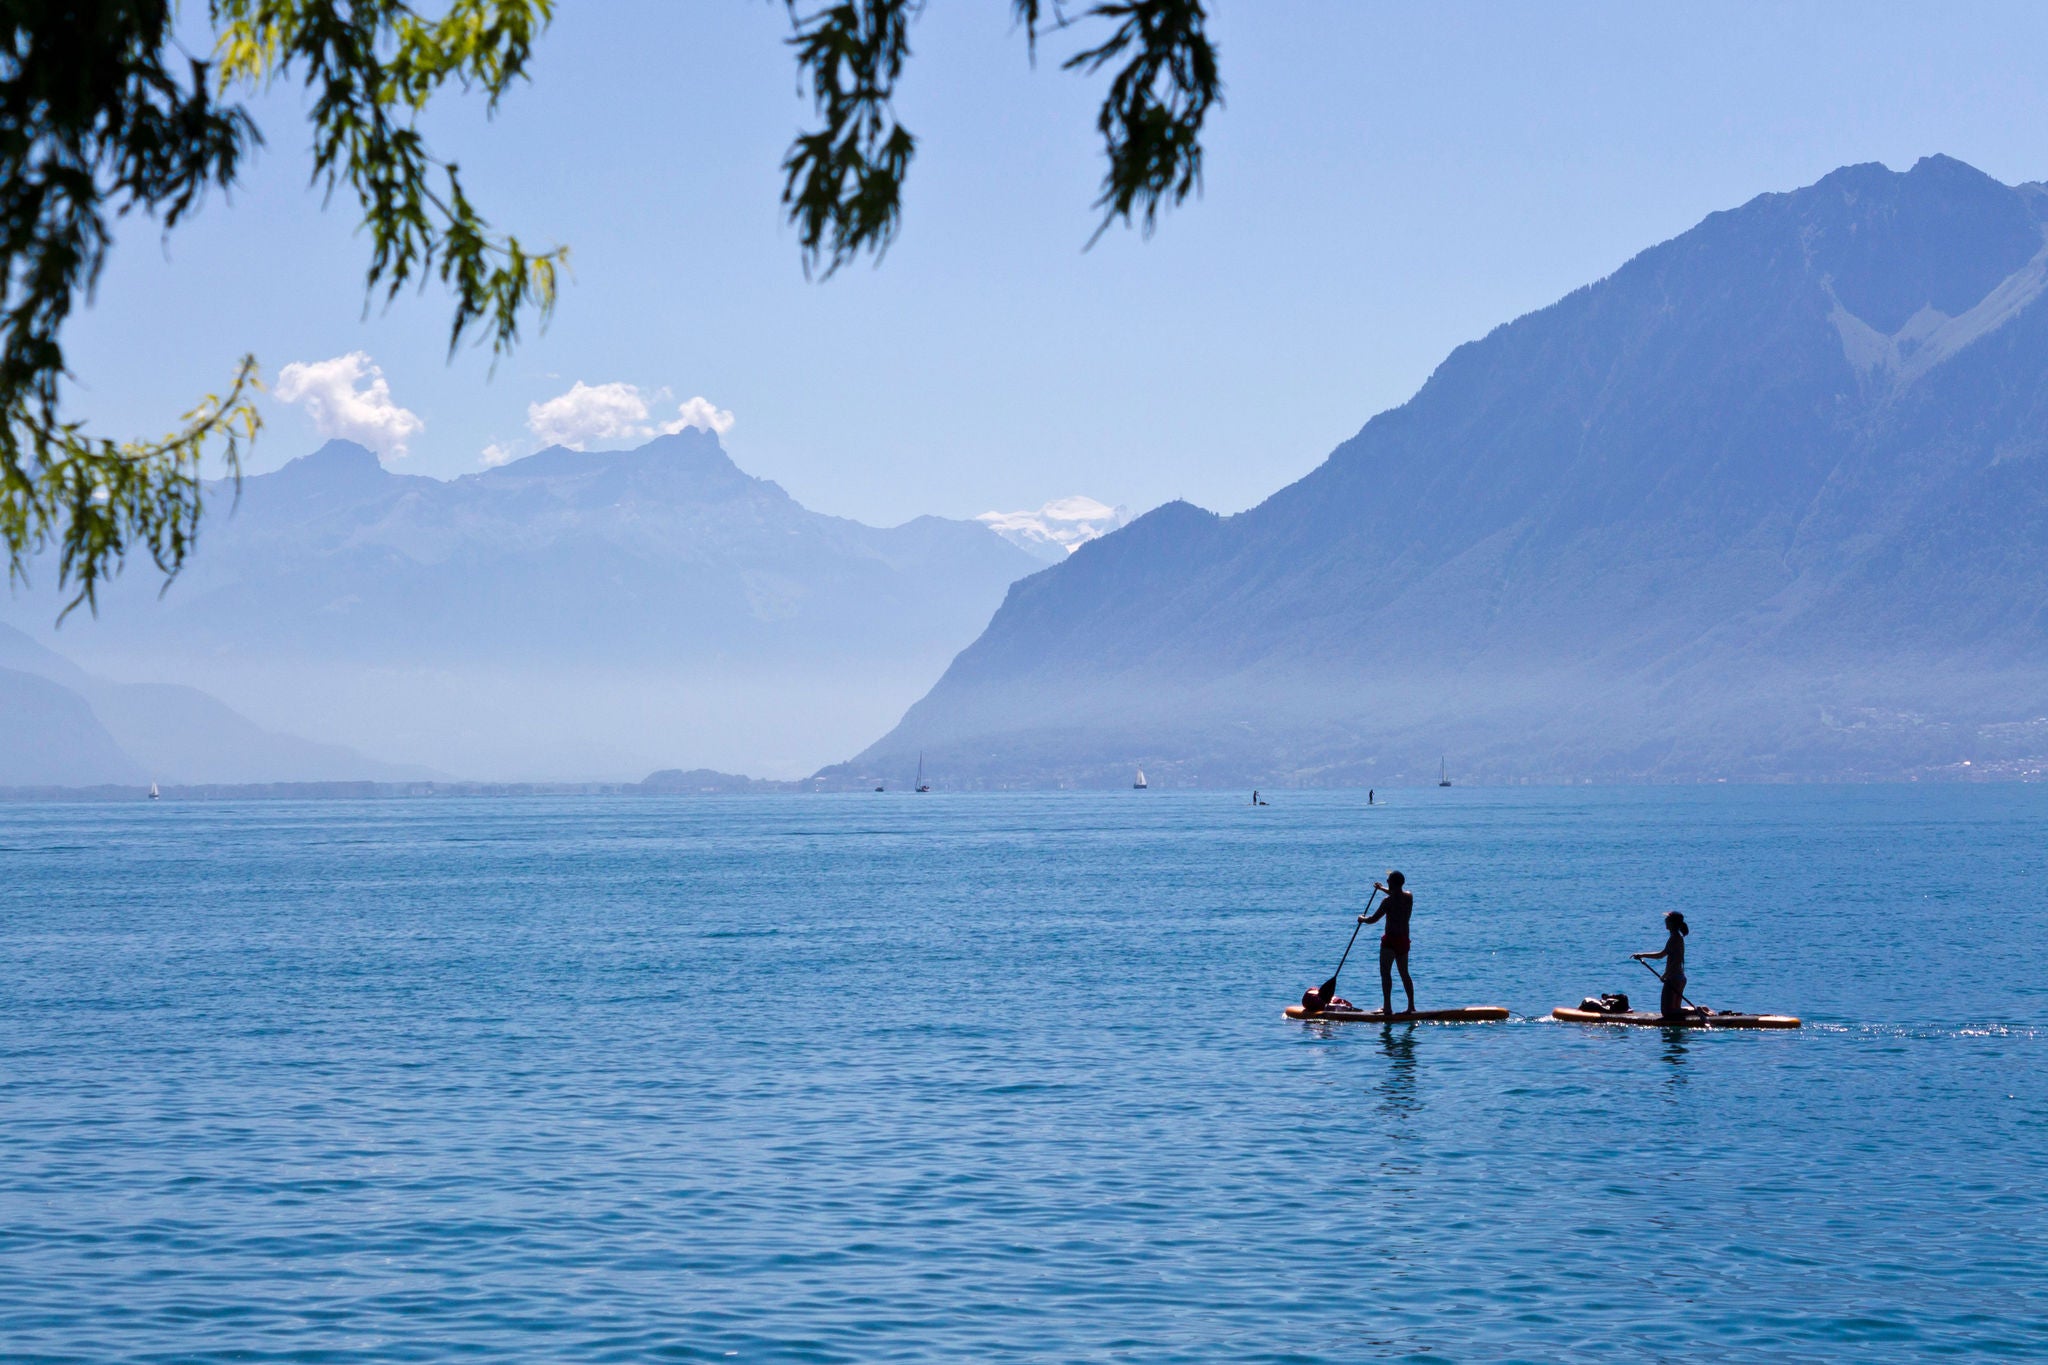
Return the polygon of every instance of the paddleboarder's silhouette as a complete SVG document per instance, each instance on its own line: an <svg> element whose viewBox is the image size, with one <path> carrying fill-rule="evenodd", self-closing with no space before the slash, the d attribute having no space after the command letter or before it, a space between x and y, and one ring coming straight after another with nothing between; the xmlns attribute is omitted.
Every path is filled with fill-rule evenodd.
<svg viewBox="0 0 2048 1365"><path fill-rule="evenodd" d="M1662 951L1631 954L1639 961L1663 960L1665 964L1659 1010L1664 1018L1681 1018L1685 1013L1684 993L1687 980L1685 973L1685 940L1690 930L1682 914L1676 910L1666 913L1664 921L1668 931L1667 943Z"/></svg>
<svg viewBox="0 0 2048 1365"><path fill-rule="evenodd" d="M1413 907L1413 895L1405 891L1405 877L1400 871L1389 871L1385 883L1375 883L1375 888L1385 892L1385 899L1371 915L1360 914L1359 921L1365 925L1385 920L1380 953L1380 974L1382 983L1384 1012L1391 1016L1392 968L1398 967L1407 1001L1407 1013L1415 1012L1415 995L1408 964L1410 946L1409 925Z"/></svg>

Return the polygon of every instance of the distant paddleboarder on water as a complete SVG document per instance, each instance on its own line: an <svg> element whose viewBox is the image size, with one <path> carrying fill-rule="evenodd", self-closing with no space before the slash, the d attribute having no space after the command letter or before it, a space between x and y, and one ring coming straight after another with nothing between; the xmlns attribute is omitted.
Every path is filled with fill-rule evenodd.
<svg viewBox="0 0 2048 1365"><path fill-rule="evenodd" d="M1415 1013L1415 994L1408 964L1410 946L1409 925L1413 907L1413 895L1405 891L1405 877L1400 871L1389 871L1385 883L1375 883L1375 889L1385 892L1385 898L1376 911L1358 916L1361 925L1385 921L1380 953L1380 975L1382 984L1384 1013L1391 1016L1392 968L1398 967L1407 1001L1407 1013Z"/></svg>
<svg viewBox="0 0 2048 1365"><path fill-rule="evenodd" d="M1684 995L1687 979L1685 972L1685 940L1690 930L1682 914L1675 910L1666 914L1664 920L1668 933L1666 945L1662 951L1631 954L1638 961L1664 960L1666 968L1661 974L1663 981L1660 1003L1661 1014L1668 1019L1681 1017L1685 1014Z"/></svg>

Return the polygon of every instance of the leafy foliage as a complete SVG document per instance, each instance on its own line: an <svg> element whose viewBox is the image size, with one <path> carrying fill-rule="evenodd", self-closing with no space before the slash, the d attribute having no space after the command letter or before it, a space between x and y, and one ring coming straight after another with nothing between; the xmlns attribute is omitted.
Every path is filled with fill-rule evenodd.
<svg viewBox="0 0 2048 1365"><path fill-rule="evenodd" d="M1137 212L1147 233L1153 229L1162 201L1181 202L1200 185L1202 162L1200 134L1211 105L1220 101L1221 86L1215 51L1204 30L1204 13L1200 0L1123 0L1096 6L1093 13L1115 21L1114 31L1101 44L1071 56L1066 67L1094 73L1122 59L1097 120L1109 164L1098 205L1106 212L1097 236L1118 218L1129 224Z"/></svg>
<svg viewBox="0 0 2048 1365"><path fill-rule="evenodd" d="M494 235L464 192L457 164L436 162L415 123L434 95L451 81L465 91L482 90L494 111L507 89L524 76L534 43L552 15L553 0L455 0L439 19L429 21L399 0L214 0L222 85L257 84L300 71L317 97L312 110L314 174L331 191L344 181L360 200L372 250L365 284L392 297L417 277L434 274L456 294L450 351L475 327L484 326L501 356L516 342L521 311L531 307L545 319L555 302L557 269L566 249L533 254L515 237Z"/></svg>
<svg viewBox="0 0 2048 1365"><path fill-rule="evenodd" d="M457 168L432 158L416 124L433 95L449 84L486 93L492 105L524 74L534 41L550 17L552 0L457 0L431 21L398 0L215 0L209 11L220 39L213 63L184 55L175 40L171 0L86 0L73 4L0 0L0 384L0 524L15 581L52 542L61 544L60 583L76 592L65 610L96 602L96 589L139 546L168 577L181 568L197 535L206 491L199 472L210 453L238 478L241 455L258 430L256 365L245 357L225 395L202 399L174 433L155 443L108 441L61 417L62 329L80 299L90 299L111 243L109 220L142 210L173 230L213 187L231 186L260 133L230 92L300 71L319 94L313 112L315 178L357 194L372 247L367 286L391 293L435 275L455 294L451 348L479 329L501 354L515 342L522 313L551 310L562 252L530 253L516 238L495 236L464 193Z"/></svg>
<svg viewBox="0 0 2048 1365"><path fill-rule="evenodd" d="M215 101L203 62L167 60L168 10L149 0L67 6L9 0L0 7L0 289L5 289L0 334L0 532L8 539L11 577L21 576L28 556L61 537L65 580L78 582L87 601L102 570L138 537L161 562L181 562L196 520L196 451L176 438L155 447L94 441L58 418L62 329L79 297L90 297L111 244L109 219L143 207L175 227L211 185L229 183L257 134L246 113ZM239 406L246 372L223 408L198 412L182 434L212 435L212 421L254 418Z"/></svg>
<svg viewBox="0 0 2048 1365"><path fill-rule="evenodd" d="M784 203L799 237L807 270L830 275L865 251L879 258L892 241L900 222L902 188L916 140L895 116L892 99L910 51L909 32L923 0L833 0L817 6L785 0L794 31L790 40L822 126L797 136L784 160ZM1105 213L1095 237L1119 220L1152 231L1161 207L1181 203L1201 186L1201 133L1211 108L1221 103L1221 78L1202 0L1104 0L1070 9L1059 0L1011 0L1034 59L1041 35L1097 20L1112 25L1103 40L1068 57L1062 68L1089 74L1115 69L1097 120L1108 162L1097 206Z"/></svg>
<svg viewBox="0 0 2048 1365"><path fill-rule="evenodd" d="M205 496L201 466L215 458L238 480L242 453L261 425L252 401L260 382L253 358L244 358L225 394L198 403L175 432L156 442L112 442L61 416L62 330L78 301L91 297L111 244L109 221L141 210L172 231L213 187L230 187L261 134L234 94L297 78L311 91L313 178L330 196L343 187L358 200L370 249L365 288L372 299L437 279L454 295L450 352L472 335L502 357L517 341L523 318L551 314L565 249L538 251L492 229L467 195L457 165L434 158L418 125L433 98L451 86L496 104L526 72L555 0L444 0L431 16L405 0L208 0L217 42L210 61L185 54L173 30L174 0L0 0L0 524L14 581L53 543L60 545L60 583L76 592L66 609L95 604L97 587L142 548L169 579L192 552ZM829 275L860 254L883 255L901 223L902 189L917 143L892 110L922 0L785 0L798 65L822 125L797 137L785 160L784 202L798 231L807 271ZM1161 210L1200 188L1202 126L1222 90L1200 0L1010 0L1034 59L1042 34L1099 21L1109 33L1062 64L1085 74L1114 71L1097 122L1107 157L1096 236L1117 220L1151 231Z"/></svg>
<svg viewBox="0 0 2048 1365"><path fill-rule="evenodd" d="M902 185L916 142L894 117L891 99L908 51L909 25L919 0L842 0L807 15L788 0L799 68L809 75L814 103L825 124L820 130L799 134L784 161L784 199L802 242L807 272L823 261L828 275L866 249L879 255L893 238L900 216Z"/></svg>
<svg viewBox="0 0 2048 1365"><path fill-rule="evenodd" d="M29 420L9 423L4 464L0 464L0 531L13 549L10 579L25 577L25 557L43 549L53 537L61 540L60 582L78 586L59 619L82 603L92 605L99 580L110 570L117 572L131 548L144 549L169 580L183 563L197 535L204 501L202 466L209 452L238 472L242 454L261 426L260 415L248 397L259 384L254 357L244 357L226 395L209 395L183 417L180 429L157 442L118 442L86 436L79 424Z"/></svg>

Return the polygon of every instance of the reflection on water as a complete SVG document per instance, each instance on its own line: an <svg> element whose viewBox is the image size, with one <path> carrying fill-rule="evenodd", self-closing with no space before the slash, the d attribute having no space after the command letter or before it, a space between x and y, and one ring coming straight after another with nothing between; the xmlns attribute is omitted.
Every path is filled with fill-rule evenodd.
<svg viewBox="0 0 2048 1365"><path fill-rule="evenodd" d="M1416 1083L1416 1024L1401 1025L1386 1024L1381 1027L1379 1049L1388 1064L1378 1086L1381 1112L1406 1117L1419 1111L1421 1106Z"/></svg>
<svg viewBox="0 0 2048 1365"><path fill-rule="evenodd" d="M1665 1027L1660 1030L1664 1034L1661 1055L1662 1060L1672 1068L1667 1078L1668 1085L1683 1086L1688 1078L1685 1066L1689 1045L1689 1029L1682 1027Z"/></svg>
<svg viewBox="0 0 2048 1365"><path fill-rule="evenodd" d="M1258 822L1234 820L1206 793L568 798L0 806L0 1357L27 1360L341 1360L413 1355L589 1365L626 1359L1284 1362L1316 1360L2048 1359L2048 1030L2039 975L2048 787L1451 790L1361 825L1346 795L1302 792ZM1344 946L1357 870L1400 861L1425 888L1431 994L1527 1011L1499 1025L1288 1023L1279 1012ZM1801 1032L1678 1031L1538 1022L1654 929L1656 909L1739 861L1753 880L1694 910L1692 951L1714 997L1797 1009ZM1862 933L1900 878L1948 888L1940 936Z"/></svg>

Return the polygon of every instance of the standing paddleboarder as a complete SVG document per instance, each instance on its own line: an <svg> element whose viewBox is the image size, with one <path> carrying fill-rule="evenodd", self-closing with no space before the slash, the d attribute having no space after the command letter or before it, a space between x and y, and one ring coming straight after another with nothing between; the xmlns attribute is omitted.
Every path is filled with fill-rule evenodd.
<svg viewBox="0 0 2048 1365"><path fill-rule="evenodd" d="M1405 877L1400 871L1388 871L1385 883L1375 883L1375 889L1385 892L1385 899L1373 914L1359 916L1360 924L1369 924L1385 919L1380 951L1380 974L1383 992L1383 1012L1391 1017L1392 968L1398 966L1407 1002L1407 1013L1415 1013L1415 995L1408 964L1410 946L1409 925L1413 907L1413 895L1405 891Z"/></svg>
<svg viewBox="0 0 2048 1365"><path fill-rule="evenodd" d="M1689 932L1689 927L1682 914L1676 910L1666 913L1664 922L1669 934L1663 951L1631 954L1637 961L1663 960L1665 964L1660 1002L1661 1015L1668 1019L1681 1017L1685 1014L1684 993L1687 980L1685 973L1685 939Z"/></svg>

